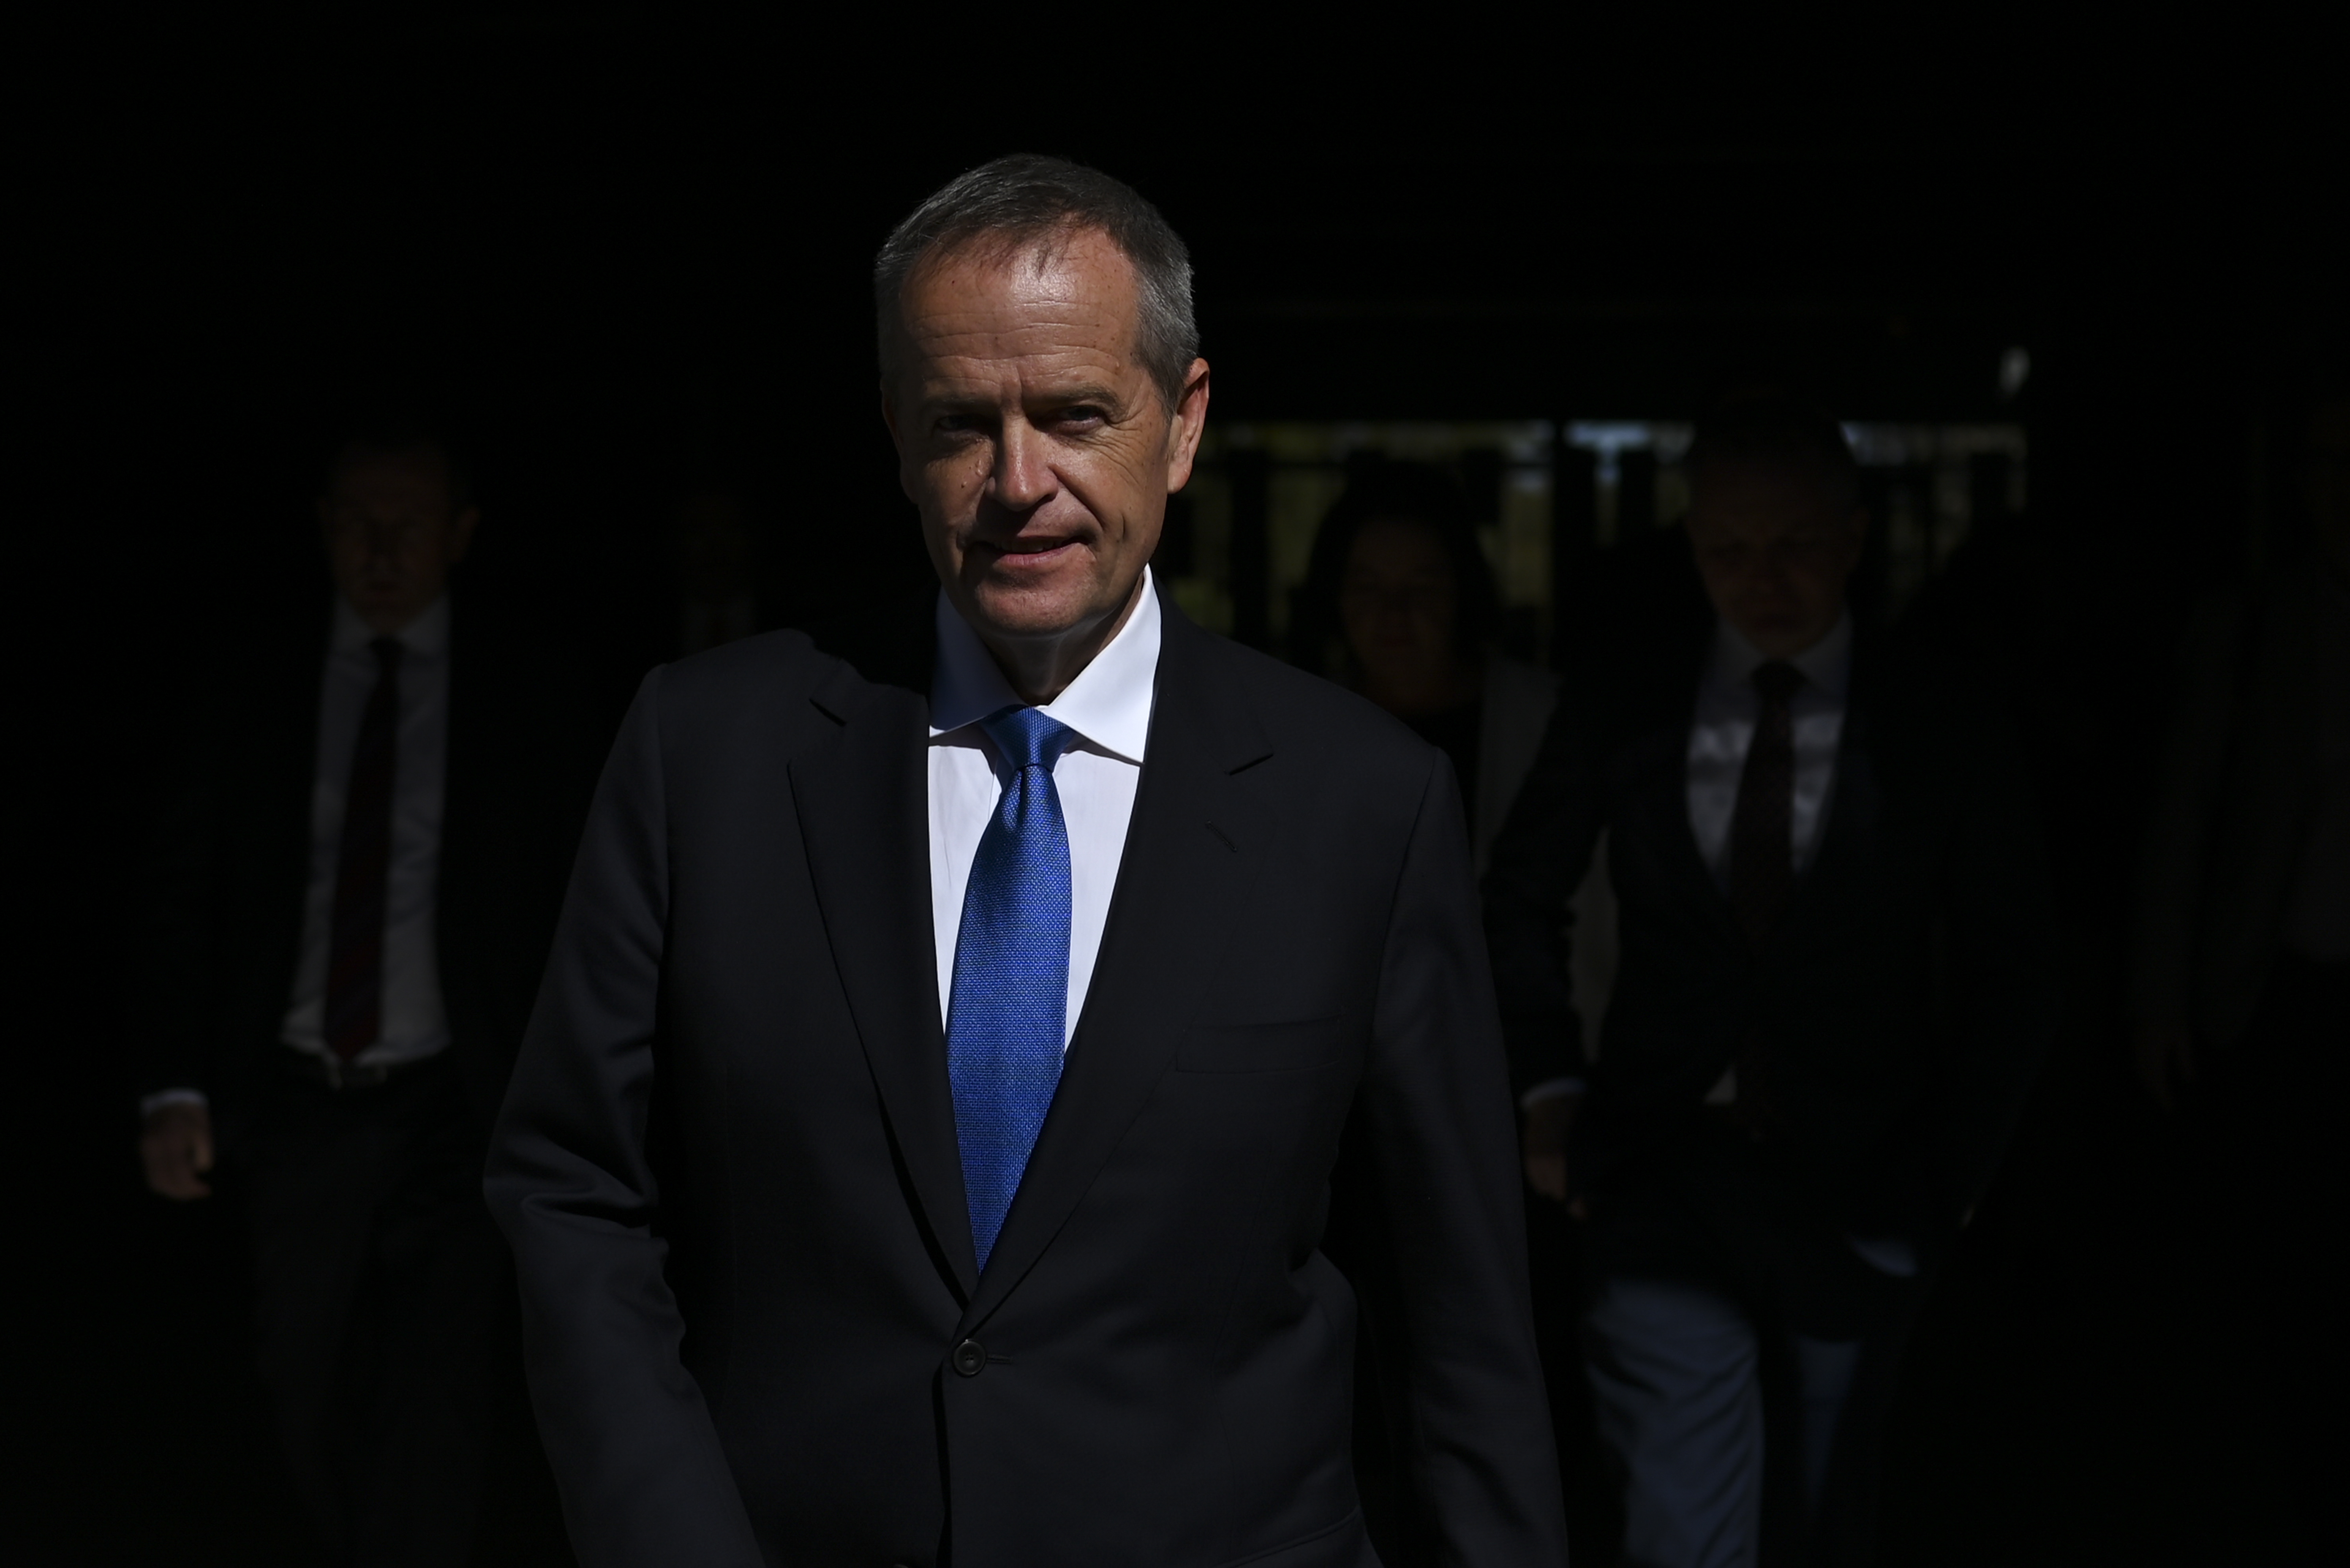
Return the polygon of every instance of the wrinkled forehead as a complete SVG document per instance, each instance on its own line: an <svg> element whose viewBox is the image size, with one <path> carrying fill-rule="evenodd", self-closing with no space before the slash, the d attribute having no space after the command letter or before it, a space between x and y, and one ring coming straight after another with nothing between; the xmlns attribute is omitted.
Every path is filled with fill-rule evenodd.
<svg viewBox="0 0 2350 1568"><path fill-rule="evenodd" d="M907 275L908 288L942 271L967 268L1042 276L1062 265L1075 250L1083 247L1090 253L1097 242L1114 254L1120 254L1102 231L1070 222L1047 226L984 231L949 236L927 251Z"/></svg>
<svg viewBox="0 0 2350 1568"><path fill-rule="evenodd" d="M1088 341L1129 356L1139 325L1139 290L1137 271L1113 240L1100 231L1067 228L1025 236L980 235L927 255L909 277L899 297L899 327L918 350L928 353L970 348L984 337L1005 339L1002 347L1017 347L1022 337L1080 334Z"/></svg>

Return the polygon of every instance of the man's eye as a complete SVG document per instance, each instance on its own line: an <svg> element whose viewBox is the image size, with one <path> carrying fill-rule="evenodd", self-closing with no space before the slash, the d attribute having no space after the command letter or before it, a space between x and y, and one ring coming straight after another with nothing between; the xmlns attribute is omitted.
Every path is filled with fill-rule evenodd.
<svg viewBox="0 0 2350 1568"><path fill-rule="evenodd" d="M1090 406L1079 406L1065 410L1057 416L1056 422L1065 426L1075 424L1095 424L1102 422L1107 418L1105 410Z"/></svg>

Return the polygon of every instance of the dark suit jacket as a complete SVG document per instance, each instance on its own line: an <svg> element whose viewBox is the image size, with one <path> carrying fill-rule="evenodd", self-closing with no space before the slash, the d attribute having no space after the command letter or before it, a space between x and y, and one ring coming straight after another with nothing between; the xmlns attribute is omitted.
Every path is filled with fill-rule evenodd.
<svg viewBox="0 0 2350 1568"><path fill-rule="evenodd" d="M261 626L198 667L204 686L158 792L155 846L136 910L150 982L130 999L137 1091L195 1086L211 1096L222 1142L233 1148L278 1036L299 957L327 616L315 612ZM455 1052L484 1133L494 1117L536 991L602 742L579 664L563 645L460 593L452 600L448 747L436 917L438 969Z"/></svg>
<svg viewBox="0 0 2350 1568"><path fill-rule="evenodd" d="M1563 701L1485 879L1486 911L1504 1019L1521 1085L1586 1070L1569 1000L1562 931L1599 832L1607 828L1622 954L1574 1151L1584 1179L1601 1190L1671 1165L1703 1127L1702 1101L1752 1033L1768 1053L1774 1122L1761 1153L1819 1219L1843 1231L1939 1241L1986 1184L2053 1032L2056 1002L2051 896L2023 766L2002 721L1963 687L1888 670L1866 637L1857 642L1835 783L1823 836L1767 955L1754 956L1700 854L1688 819L1685 755L1706 639L1691 639L1638 670L1585 684Z"/></svg>
<svg viewBox="0 0 2350 1568"><path fill-rule="evenodd" d="M2312 563L2247 589L2221 593L2203 606L2182 644L2184 679L2149 805L2133 922L2130 1004L2137 1017L2189 1019L2203 1040L2225 1052L2240 1042L2254 1019L2273 964L2323 785L2318 743L2324 618L2341 615L2341 597L2321 566Z"/></svg>
<svg viewBox="0 0 2350 1568"><path fill-rule="evenodd" d="M1102 946L1056 1096L983 1278L974 1271L936 991L926 846L928 609L895 660L852 667L793 632L756 638L652 672L623 729L591 817L549 974L493 1150L487 1191L519 1258L534 1394L577 1548L586 1563L1360 1564L1367 1560L1348 1455L1353 1295L1317 1249L1342 1127L1365 1117L1407 1276L1419 1487L1461 1562L1555 1564L1565 1552L1555 1459L1529 1320L1505 1070L1479 936L1461 805L1442 757L1362 701L1198 629L1169 604L1146 763ZM967 1341L984 1363L968 1376L951 1359Z"/></svg>

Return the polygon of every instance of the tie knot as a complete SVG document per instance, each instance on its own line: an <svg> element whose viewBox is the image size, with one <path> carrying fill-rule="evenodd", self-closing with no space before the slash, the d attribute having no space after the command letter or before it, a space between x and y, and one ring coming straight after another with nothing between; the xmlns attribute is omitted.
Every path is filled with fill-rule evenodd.
<svg viewBox="0 0 2350 1568"><path fill-rule="evenodd" d="M1752 672L1752 680L1765 703L1773 706L1785 706L1804 679L1799 670L1785 661L1773 660L1761 665Z"/></svg>
<svg viewBox="0 0 2350 1568"><path fill-rule="evenodd" d="M982 726L1016 770L1042 765L1049 771L1076 735L1073 731L1032 707L1006 708L980 722Z"/></svg>
<svg viewBox="0 0 2350 1568"><path fill-rule="evenodd" d="M388 636L378 636L368 644L369 650L384 672L396 670L404 649L403 645L395 638Z"/></svg>

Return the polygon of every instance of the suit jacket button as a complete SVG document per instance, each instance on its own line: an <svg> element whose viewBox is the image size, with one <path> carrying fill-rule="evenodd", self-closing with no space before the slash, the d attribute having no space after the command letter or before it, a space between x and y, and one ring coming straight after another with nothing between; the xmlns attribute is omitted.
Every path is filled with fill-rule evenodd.
<svg viewBox="0 0 2350 1568"><path fill-rule="evenodd" d="M975 1376L983 1370L987 1358L983 1348L976 1340L966 1339L955 1347L951 1356L951 1365L957 1373L967 1377Z"/></svg>

